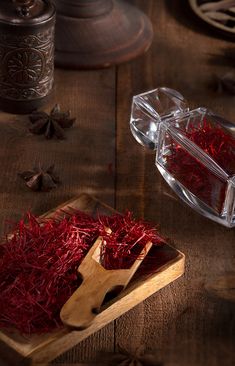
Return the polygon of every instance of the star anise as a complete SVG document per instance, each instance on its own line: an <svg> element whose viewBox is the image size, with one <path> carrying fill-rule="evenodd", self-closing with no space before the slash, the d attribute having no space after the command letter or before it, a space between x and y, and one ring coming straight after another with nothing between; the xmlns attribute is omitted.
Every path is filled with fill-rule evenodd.
<svg viewBox="0 0 235 366"><path fill-rule="evenodd" d="M100 356L94 365L111 366L163 366L163 362L159 362L158 356L156 354L152 353L145 353L142 351L142 347L138 349L132 354L123 349L119 348L119 351L116 353L101 353Z"/></svg>
<svg viewBox="0 0 235 366"><path fill-rule="evenodd" d="M40 191L47 192L54 188L56 188L57 184L61 182L60 181L59 178L55 175L54 170L54 165L53 165L46 169L43 169L40 165L33 167L33 170L25 171L21 173L19 173L19 176L24 180L27 187L34 191Z"/></svg>
<svg viewBox="0 0 235 366"><path fill-rule="evenodd" d="M32 112L29 118L32 124L29 129L31 133L38 134L44 134L47 139L51 139L54 136L60 139L65 139L64 129L69 128L74 124L76 118L71 118L71 114L70 111L65 112L61 112L60 106L57 103L48 115L46 112L40 111L36 111Z"/></svg>

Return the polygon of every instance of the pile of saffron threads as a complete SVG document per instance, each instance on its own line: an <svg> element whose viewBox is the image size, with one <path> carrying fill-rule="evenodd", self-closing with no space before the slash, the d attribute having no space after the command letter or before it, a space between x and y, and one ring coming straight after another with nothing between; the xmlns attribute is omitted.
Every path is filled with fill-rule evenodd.
<svg viewBox="0 0 235 366"><path fill-rule="evenodd" d="M165 241L150 224L140 220L137 221L133 220L133 216L131 212L127 212L124 216L120 215L116 215L108 217L101 217L102 225L111 229L111 233L102 232L102 236L105 244L101 249L101 262L104 267L109 270L114 269L128 269L140 255L147 242L150 241L157 245L165 244ZM148 267L148 260L146 257L146 268L147 272L154 272L154 268ZM141 270L145 270L143 266Z"/></svg>
<svg viewBox="0 0 235 366"><path fill-rule="evenodd" d="M0 245L0 291L1 295L0 308L0 328L9 329L16 329L25 335L46 333L62 326L59 315L61 308L80 284L78 277L77 268L98 236L102 235L104 239L101 254L102 265L108 269L129 268L148 241L152 241L156 247L165 244L164 239L160 237L156 230L147 223L135 220L129 211L124 215L116 214L110 217L101 216L96 219L79 211L74 211L63 218L39 219L29 213L14 226L13 234ZM154 272L156 269L152 263L148 270ZM107 235L107 227L111 227L112 233Z"/></svg>
<svg viewBox="0 0 235 366"><path fill-rule="evenodd" d="M172 140L171 151L171 155L167 156L167 170L180 182L196 196L219 213L220 213L223 207L226 191L226 182L212 172L197 159L192 156L189 152ZM235 174L235 140L231 135L227 133L220 127L214 126L208 121L204 120L203 124L200 129L193 128L185 135L204 151L230 175Z"/></svg>

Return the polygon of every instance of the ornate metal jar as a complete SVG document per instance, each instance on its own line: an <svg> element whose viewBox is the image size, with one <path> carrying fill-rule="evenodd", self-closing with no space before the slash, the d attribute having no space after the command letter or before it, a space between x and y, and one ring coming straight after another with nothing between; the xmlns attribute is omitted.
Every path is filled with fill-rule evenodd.
<svg viewBox="0 0 235 366"><path fill-rule="evenodd" d="M0 109L13 113L28 113L39 107L45 102L52 90L54 77L54 38L55 16L55 6L46 0L1 0L0 7Z"/></svg>

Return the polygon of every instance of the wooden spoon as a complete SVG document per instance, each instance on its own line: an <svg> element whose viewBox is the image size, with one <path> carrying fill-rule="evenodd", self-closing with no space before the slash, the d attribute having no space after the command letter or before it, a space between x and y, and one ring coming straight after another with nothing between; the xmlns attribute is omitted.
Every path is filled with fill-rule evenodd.
<svg viewBox="0 0 235 366"><path fill-rule="evenodd" d="M77 271L82 275L83 281L79 288L74 293L61 309L60 317L63 323L67 326L78 329L84 329L89 327L99 312L106 294L117 287L125 288L137 270L152 246L152 242L148 242L142 251L138 259L133 264L130 269L111 270L107 270L99 263L100 257L100 248L103 242L102 237L99 237L94 244L82 262Z"/></svg>

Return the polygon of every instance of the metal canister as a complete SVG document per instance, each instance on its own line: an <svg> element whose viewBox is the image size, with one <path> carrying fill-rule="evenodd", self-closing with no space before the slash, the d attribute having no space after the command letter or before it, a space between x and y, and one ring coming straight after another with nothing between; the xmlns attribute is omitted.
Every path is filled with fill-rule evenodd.
<svg viewBox="0 0 235 366"><path fill-rule="evenodd" d="M52 91L54 79L54 39L55 17L55 7L49 0L1 0L0 5L0 109L12 113L28 113L40 107L45 103Z"/></svg>

